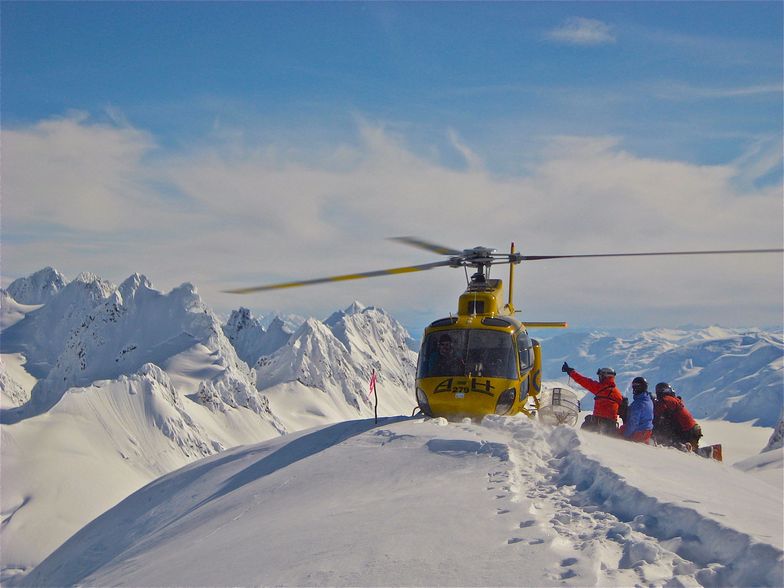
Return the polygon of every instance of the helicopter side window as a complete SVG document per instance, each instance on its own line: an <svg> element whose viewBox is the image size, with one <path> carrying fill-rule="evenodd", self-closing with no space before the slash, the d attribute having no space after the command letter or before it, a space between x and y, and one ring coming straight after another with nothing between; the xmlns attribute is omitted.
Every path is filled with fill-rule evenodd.
<svg viewBox="0 0 784 588"><path fill-rule="evenodd" d="M468 301L468 314L484 314L485 310L485 301Z"/></svg>
<svg viewBox="0 0 784 588"><path fill-rule="evenodd" d="M520 372L524 373L530 370L534 362L534 355L531 340L526 332L521 332L518 337L517 342L519 356Z"/></svg>

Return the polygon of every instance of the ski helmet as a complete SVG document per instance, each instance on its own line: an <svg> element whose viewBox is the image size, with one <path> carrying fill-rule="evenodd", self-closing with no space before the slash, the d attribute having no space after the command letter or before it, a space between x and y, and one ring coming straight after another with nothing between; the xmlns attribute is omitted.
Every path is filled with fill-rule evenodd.
<svg viewBox="0 0 784 588"><path fill-rule="evenodd" d="M597 371L597 375L601 378L612 376L614 377L617 373L612 368L604 367L602 368L601 368Z"/></svg>
<svg viewBox="0 0 784 588"><path fill-rule="evenodd" d="M648 388L648 384L646 380L642 377L635 377L632 382L632 389L635 394L644 393L642 392L647 392Z"/></svg>
<svg viewBox="0 0 784 588"><path fill-rule="evenodd" d="M674 395L675 393L671 386L665 382L661 382L657 384L655 389L657 398L660 398L666 395Z"/></svg>

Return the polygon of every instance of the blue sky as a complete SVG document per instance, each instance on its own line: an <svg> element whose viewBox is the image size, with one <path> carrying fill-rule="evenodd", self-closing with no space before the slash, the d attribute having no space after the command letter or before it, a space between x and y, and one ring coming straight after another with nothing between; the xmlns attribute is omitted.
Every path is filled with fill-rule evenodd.
<svg viewBox="0 0 784 588"><path fill-rule="evenodd" d="M403 250L382 238L411 233L458 248L482 244L506 248L513 238L531 253L583 253L664 248L768 247L782 245L782 4L778 2L618 3L2 3L3 283L49 264L71 275L91 270L117 282L137 270L163 288L194 281L208 302L223 311L238 305L319 314L357 298L412 317L451 311L463 277L413 279L402 291L388 279L277 299L229 299L218 290L258 281L316 276L431 261L427 253ZM530 270L533 309L580 324L617 326L702 322L776 325L781 319L781 258L776 255L758 259L639 265L566 266ZM686 283L671 298L647 300L651 274L660 271ZM609 268L614 282L633 283L608 299L603 287L585 297L584 284ZM556 301L546 294L554 287L561 293Z"/></svg>

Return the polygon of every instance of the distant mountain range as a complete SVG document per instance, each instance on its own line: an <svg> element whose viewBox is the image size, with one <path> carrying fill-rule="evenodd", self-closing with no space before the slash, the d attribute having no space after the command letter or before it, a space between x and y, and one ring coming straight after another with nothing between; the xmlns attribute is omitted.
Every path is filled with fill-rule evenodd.
<svg viewBox="0 0 784 588"><path fill-rule="evenodd" d="M25 370L37 380L27 400L23 386L7 368L2 371L3 407L26 406L4 412L3 423L46 411L57 403L67 389L136 374L147 362L162 368L195 400L218 411L231 407L248 409L261 416L267 414L266 390L291 381L324 391L341 410L347 406L362 416L371 408L365 389L374 368L392 406L413 405L413 374L417 357L410 350L412 339L405 329L383 310L355 303L322 321L297 316L254 318L248 309L234 310L224 325L201 300L192 284L184 284L167 294L156 291L145 277L135 274L117 287L89 273L70 281L50 267L15 281L2 294L0 321L3 331L0 352L24 356ZM652 387L661 380L672 384L698 418L718 418L733 421L756 420L760 425L775 426L783 410L784 348L783 334L759 329L711 328L657 329L619 333L614 331L560 332L542 337L545 379L565 379L559 368L565 359L586 375L605 365L617 369L619 385L626 391L633 376L643 375ZM200 374L178 373L181 358L197 350L210 350L210 368Z"/></svg>
<svg viewBox="0 0 784 588"><path fill-rule="evenodd" d="M2 513L14 513L4 518L1 545L4 564L27 570L86 522L134 490L166 472L229 447L261 441L307 427L372 416L376 399L380 416L410 414L413 408L416 359L407 330L382 309L355 303L323 320L290 317L254 318L248 309L236 309L225 324L204 304L193 285L186 283L168 293L158 292L144 276L135 273L117 287L90 273L69 281L49 267L0 290L0 390L3 455ZM780 332L711 328L680 330L658 329L617 336L605 332L561 333L543 340L545 378L563 378L559 365L565 360L588 375L604 364L614 367L624 388L636 375L673 384L698 418L711 417L774 426L781 415L784 348ZM71 511L75 503L86 505L74 517L49 516L41 504L58 513ZM378 379L378 399L369 394L368 383L374 370ZM107 480L102 474L107 468L125 475ZM69 483L76 475L81 484Z"/></svg>

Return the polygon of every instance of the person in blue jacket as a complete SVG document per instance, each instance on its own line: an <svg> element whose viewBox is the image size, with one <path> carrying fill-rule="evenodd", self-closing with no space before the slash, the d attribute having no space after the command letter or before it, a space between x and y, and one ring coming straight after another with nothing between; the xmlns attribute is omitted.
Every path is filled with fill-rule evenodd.
<svg viewBox="0 0 784 588"><path fill-rule="evenodd" d="M627 417L624 422L623 435L627 440L648 444L652 434L653 424L653 402L652 398L648 392L648 383L643 377L635 377L632 383L633 400L628 409Z"/></svg>

